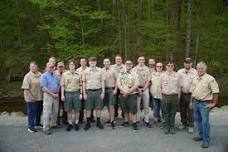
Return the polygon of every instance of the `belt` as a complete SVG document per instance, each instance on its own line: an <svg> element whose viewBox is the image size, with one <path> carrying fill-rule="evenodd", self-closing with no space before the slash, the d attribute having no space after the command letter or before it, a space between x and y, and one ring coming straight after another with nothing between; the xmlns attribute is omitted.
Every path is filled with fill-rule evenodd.
<svg viewBox="0 0 228 152"><path fill-rule="evenodd" d="M75 93L80 91L78 90L74 91L65 91L65 93Z"/></svg>
<svg viewBox="0 0 228 152"><path fill-rule="evenodd" d="M179 94L163 94L161 95L170 96L175 96Z"/></svg>
<svg viewBox="0 0 228 152"><path fill-rule="evenodd" d="M191 98L194 100L196 100L200 102L209 102L209 100L199 100L195 98Z"/></svg>
<svg viewBox="0 0 228 152"><path fill-rule="evenodd" d="M102 88L98 89L86 89L89 91L100 91L101 89Z"/></svg>
<svg viewBox="0 0 228 152"><path fill-rule="evenodd" d="M104 89L115 89L115 87L107 87Z"/></svg>
<svg viewBox="0 0 228 152"><path fill-rule="evenodd" d="M192 93L187 93L181 92L181 94L188 95Z"/></svg>

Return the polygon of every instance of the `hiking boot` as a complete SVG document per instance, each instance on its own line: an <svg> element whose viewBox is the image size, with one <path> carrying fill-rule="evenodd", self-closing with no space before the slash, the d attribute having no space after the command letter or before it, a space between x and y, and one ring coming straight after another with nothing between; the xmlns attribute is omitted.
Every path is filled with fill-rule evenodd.
<svg viewBox="0 0 228 152"><path fill-rule="evenodd" d="M77 124L74 125L74 130L77 131L79 131L79 125Z"/></svg>
<svg viewBox="0 0 228 152"><path fill-rule="evenodd" d="M133 123L132 125L133 129L134 130L138 130L137 123Z"/></svg>
<svg viewBox="0 0 228 152"><path fill-rule="evenodd" d="M145 122L146 127L148 128L152 128L152 126L149 122Z"/></svg>
<svg viewBox="0 0 228 152"><path fill-rule="evenodd" d="M104 127L99 120L97 123L97 127L100 129L104 129Z"/></svg>
<svg viewBox="0 0 228 152"><path fill-rule="evenodd" d="M114 121L112 121L111 124L111 128L114 129L116 128L115 125Z"/></svg>
<svg viewBox="0 0 228 152"><path fill-rule="evenodd" d="M70 130L74 127L73 126L72 124L68 124L67 128L65 129L68 131L72 131Z"/></svg>
<svg viewBox="0 0 228 152"><path fill-rule="evenodd" d="M130 124L127 122L125 122L121 124L120 127L126 127Z"/></svg>
<svg viewBox="0 0 228 152"><path fill-rule="evenodd" d="M87 122L85 127L84 130L86 131L90 129L91 128L91 124Z"/></svg>

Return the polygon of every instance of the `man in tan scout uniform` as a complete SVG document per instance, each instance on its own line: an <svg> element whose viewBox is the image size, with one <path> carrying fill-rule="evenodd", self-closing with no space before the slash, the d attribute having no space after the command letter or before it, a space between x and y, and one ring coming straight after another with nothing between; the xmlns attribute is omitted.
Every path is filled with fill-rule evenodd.
<svg viewBox="0 0 228 152"><path fill-rule="evenodd" d="M186 58L184 61L184 68L178 70L179 75L180 73L181 83L181 90L180 103L180 107L181 121L183 125L179 127L181 128L179 129L188 128L188 133L193 133L193 126L194 126L193 122L193 118L192 111L189 107L189 103L191 98L191 94L189 89L192 82L197 73L197 71L193 68L192 67L192 62L191 58Z"/></svg>
<svg viewBox="0 0 228 152"><path fill-rule="evenodd" d="M105 58L103 61L104 67L102 69L103 73L105 77L105 92L104 105L107 105L108 110L109 114L109 118L108 123L110 123L112 128L115 129L114 116L114 107L116 98L115 96L117 92L116 81L115 73L113 69L110 65L111 63L109 58Z"/></svg>
<svg viewBox="0 0 228 152"><path fill-rule="evenodd" d="M117 79L121 71L123 71L125 69L125 65L123 64L122 57L120 55L116 55L115 58L115 64L111 66L113 68L115 75L116 79ZM115 118L119 117L118 116L118 112L119 108L118 108L120 103L119 100L119 96L120 92L118 88L117 90L116 96L115 111ZM122 111L122 115L123 117L123 113Z"/></svg>
<svg viewBox="0 0 228 152"><path fill-rule="evenodd" d="M194 118L194 120L197 126L199 136L193 138L193 140L198 141L203 141L202 145L200 146L203 148L208 148L210 143L210 131L209 114L210 110L215 107L218 102L218 98L219 88L217 83L214 77L206 73L207 69L207 65L203 62L199 62L197 65L197 75L193 80L190 89L191 94L192 92L192 99L190 103L190 108L193 108Z"/></svg>
<svg viewBox="0 0 228 152"><path fill-rule="evenodd" d="M61 81L61 87L62 91L61 94L61 98L64 102L65 110L67 113L68 122L67 131L70 131L74 126L74 128L77 132L79 129L79 112L81 109L81 101L80 101L82 98L82 87L81 83L82 83L81 79L81 75L75 70L76 64L76 62L72 59L68 61L69 65L69 70L63 73Z"/></svg>
<svg viewBox="0 0 228 152"><path fill-rule="evenodd" d="M138 65L132 69L132 72L136 73L139 79L140 84L138 88L138 93L139 95L137 99L137 122L140 122L140 111L141 101L143 101L144 113L144 119L145 125L149 128L151 128L151 124L149 122L149 87L148 89L150 82L150 72L149 68L145 65L145 58L144 56L140 56L138 59Z"/></svg>
<svg viewBox="0 0 228 152"><path fill-rule="evenodd" d="M94 108L96 111L97 122L97 126L99 129L103 129L104 128L102 124L101 123L100 119L102 106L103 106L102 101L104 99L105 91L105 85L104 81L105 79L101 69L102 68L96 67L97 61L95 57L90 57L89 60L89 68L85 69L83 75L83 90L84 100L86 100L87 119L87 121L86 125L84 129L86 130L90 129L91 126L90 121L91 110Z"/></svg>
<svg viewBox="0 0 228 152"><path fill-rule="evenodd" d="M174 71L174 63L171 61L169 61L166 65L166 67L167 71L162 74L161 77L161 85L162 101L164 116L164 121L165 119L164 126L164 132L165 134L172 133L170 134L175 134L175 116L178 108L180 91L180 77L178 73Z"/></svg>
<svg viewBox="0 0 228 152"><path fill-rule="evenodd" d="M42 111L42 92L40 84L40 80L41 74L38 70L38 68L35 62L31 62L29 66L30 72L25 75L21 89L22 88L24 91L24 98L27 106L28 122L28 131L33 133L36 132L37 132L36 127L42 127L41 122L40 124L40 119Z"/></svg>
<svg viewBox="0 0 228 152"><path fill-rule="evenodd" d="M132 121L132 126L134 130L138 130L137 123L136 124L137 105L137 91L139 84L139 82L137 74L133 73L132 70L133 65L132 61L128 60L125 63L126 69L123 71L121 71L117 80L117 84L120 91L120 99L122 108L124 115L124 123L120 126L124 127L128 126L129 122Z"/></svg>

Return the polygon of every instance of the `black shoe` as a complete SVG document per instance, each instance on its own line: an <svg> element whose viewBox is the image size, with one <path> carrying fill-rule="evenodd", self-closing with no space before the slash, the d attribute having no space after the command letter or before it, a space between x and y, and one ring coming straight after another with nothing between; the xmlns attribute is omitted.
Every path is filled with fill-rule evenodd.
<svg viewBox="0 0 228 152"><path fill-rule="evenodd" d="M97 127L100 129L104 129L104 127L99 120L97 123Z"/></svg>
<svg viewBox="0 0 228 152"><path fill-rule="evenodd" d="M108 120L104 123L106 124L110 124L111 123L110 120Z"/></svg>
<svg viewBox="0 0 228 152"><path fill-rule="evenodd" d="M74 125L74 130L77 131L79 131L79 125L77 124Z"/></svg>
<svg viewBox="0 0 228 152"><path fill-rule="evenodd" d="M72 131L70 130L74 127L73 126L72 124L68 124L67 128L65 129L68 131Z"/></svg>
<svg viewBox="0 0 228 152"><path fill-rule="evenodd" d="M84 130L86 131L90 129L91 128L91 124L87 122L85 127Z"/></svg>
<svg viewBox="0 0 228 152"><path fill-rule="evenodd" d="M196 141L200 141L204 140L200 137L197 136L192 138L194 139L192 140Z"/></svg>
<svg viewBox="0 0 228 152"><path fill-rule="evenodd" d="M135 123L132 124L133 130L138 130L137 124Z"/></svg>
<svg viewBox="0 0 228 152"><path fill-rule="evenodd" d="M112 129L115 129L116 128L115 125L114 121L112 121L111 124Z"/></svg>
<svg viewBox="0 0 228 152"><path fill-rule="evenodd" d="M127 122L125 122L121 124L120 127L126 127L130 124Z"/></svg>
<svg viewBox="0 0 228 152"><path fill-rule="evenodd" d="M28 131L31 133L36 133L38 131L34 128L28 128Z"/></svg>
<svg viewBox="0 0 228 152"><path fill-rule="evenodd" d="M148 128L152 128L152 126L149 122L145 122L146 127Z"/></svg>

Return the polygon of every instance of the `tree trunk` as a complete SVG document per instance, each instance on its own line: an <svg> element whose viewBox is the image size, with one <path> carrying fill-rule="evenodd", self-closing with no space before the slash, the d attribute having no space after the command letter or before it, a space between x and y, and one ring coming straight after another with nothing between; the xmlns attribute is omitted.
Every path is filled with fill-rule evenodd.
<svg viewBox="0 0 228 152"><path fill-rule="evenodd" d="M186 43L185 52L185 56L188 57L190 56L190 53L192 49L192 0L188 0L187 13L188 18L187 19L187 27L186 32L187 30L186 35Z"/></svg>

